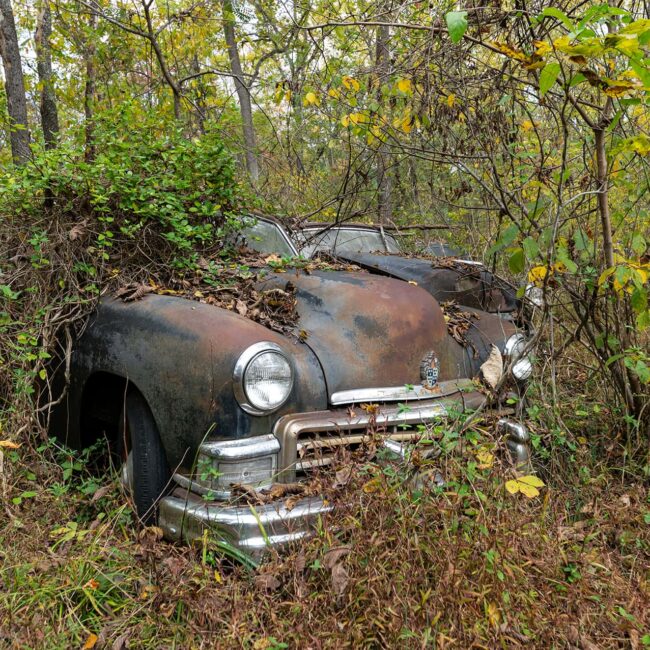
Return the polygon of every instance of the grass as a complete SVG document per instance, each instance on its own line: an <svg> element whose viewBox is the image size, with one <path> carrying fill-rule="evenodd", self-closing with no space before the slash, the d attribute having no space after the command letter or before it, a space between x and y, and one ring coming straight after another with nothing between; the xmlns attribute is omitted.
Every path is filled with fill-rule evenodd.
<svg viewBox="0 0 650 650"><path fill-rule="evenodd" d="M603 428L577 440L568 432L538 436L538 473L547 484L536 499L507 493L505 483L513 475L486 426L460 439L444 429L431 432L443 445L444 452L434 465L448 478L445 487L415 481L408 465L362 457L344 459L353 469L348 485L328 491L339 507L314 538L253 570L231 563L208 538L195 548L175 547L160 540L157 529L137 530L121 486L113 474L97 477L88 470L91 453L76 458L50 444L3 451L3 508L0 518L0 648L248 648L259 650L286 648L482 648L515 647L650 648L650 511L646 475L624 455L624 448L606 435L608 424L603 418Z"/></svg>

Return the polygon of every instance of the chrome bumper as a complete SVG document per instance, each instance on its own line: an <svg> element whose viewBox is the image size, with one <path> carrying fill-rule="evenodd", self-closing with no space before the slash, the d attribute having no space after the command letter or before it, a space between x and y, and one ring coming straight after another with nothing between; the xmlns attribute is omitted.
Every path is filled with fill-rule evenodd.
<svg viewBox="0 0 650 650"><path fill-rule="evenodd" d="M327 452L330 448L345 444L357 444L368 438L367 427L381 430L389 448L401 455L402 443L422 437L416 425L442 422L448 418L450 412L476 408L483 401L483 395L475 392L444 395L437 399L410 403L407 410L396 404L386 404L375 414L362 409L345 409L287 415L277 421L272 435L256 437L266 443L271 437L277 446L271 449L268 444L254 446L252 439L205 442L198 455L240 462L251 457L250 450L256 448L263 455L277 449L277 459L269 464L278 475L268 477L270 485L274 480L287 483L296 481L302 472L324 464L327 458L314 458L308 461L304 454L311 450ZM225 540L249 555L260 556L266 549L281 546L310 535L319 523L320 517L333 508L321 498L304 498L287 509L285 498L259 507L233 502L229 485L210 488L196 479L175 475L177 488L173 494L162 499L159 508L159 524L168 540L190 542L202 537L206 528L214 539ZM526 465L530 457L528 449L529 435L524 425L502 416L497 426L506 441L516 466ZM324 442L317 436L330 433L332 437ZM227 473L220 471L220 476L231 476Z"/></svg>
<svg viewBox="0 0 650 650"><path fill-rule="evenodd" d="M183 490L177 490L174 494L163 498L159 505L158 524L168 540L190 542L202 538L204 530L211 531L213 538L226 541L250 555L259 555L268 548L277 547L310 535L318 524L321 516L333 508L320 498L306 498L299 501L290 509L285 508L284 501L260 506L244 505L239 506L213 501L207 502Z"/></svg>

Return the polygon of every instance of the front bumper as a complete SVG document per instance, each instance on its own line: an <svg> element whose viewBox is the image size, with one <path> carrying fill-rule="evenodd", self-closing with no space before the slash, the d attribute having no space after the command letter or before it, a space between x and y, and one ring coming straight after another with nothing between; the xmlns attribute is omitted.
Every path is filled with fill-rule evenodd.
<svg viewBox="0 0 650 650"><path fill-rule="evenodd" d="M162 499L160 503L158 522L168 540L191 542L201 537L205 529L211 530L212 534L251 555L259 555L268 548L278 547L300 539L312 533L317 526L322 515L332 509L322 498L306 498L299 501L290 509L285 506L284 501L259 506L245 505L230 505L213 501L207 502L186 491L179 489L173 494Z"/></svg>
<svg viewBox="0 0 650 650"><path fill-rule="evenodd" d="M276 482L291 483L304 477L314 468L329 464L334 459L334 451L342 446L354 447L370 437L368 429L396 447L422 436L420 425L432 425L448 421L451 414L477 408L484 398L479 392L458 392L431 399L409 403L406 410L402 404L383 404L378 412L355 408L289 415L279 419L270 438L279 441L277 476L272 477ZM287 508L286 498L258 506L237 503L229 493L209 490L195 479L174 475L178 486L173 494L161 499L159 511L159 525L169 540L191 542L202 536L205 529L211 530L213 538L224 539L244 552L256 556L269 548L278 547L310 535L319 524L322 515L333 509L323 498L304 498ZM505 440L515 465L523 465L529 461L528 434L523 424L502 416L498 423L498 430ZM249 453L251 442L244 440L241 446L244 454ZM229 443L229 453L233 453L231 440Z"/></svg>

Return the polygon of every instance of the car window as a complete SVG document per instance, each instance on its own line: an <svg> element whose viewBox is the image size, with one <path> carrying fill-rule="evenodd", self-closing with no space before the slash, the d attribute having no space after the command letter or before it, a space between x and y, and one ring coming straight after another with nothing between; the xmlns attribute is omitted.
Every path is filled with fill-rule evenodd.
<svg viewBox="0 0 650 650"><path fill-rule="evenodd" d="M276 254L280 256L294 256L298 253L289 242L280 228L277 224L263 220L249 221L242 229L239 234L239 238L244 240L247 246L252 249L263 254Z"/></svg>
<svg viewBox="0 0 650 650"><path fill-rule="evenodd" d="M379 231L345 228L331 228L325 231L305 230L303 236L307 243L302 247L301 252L305 255L310 257L317 251L323 250L332 251L343 254L358 252L368 252L385 251L393 253L400 253L400 248L396 241L391 235L385 234L383 239Z"/></svg>

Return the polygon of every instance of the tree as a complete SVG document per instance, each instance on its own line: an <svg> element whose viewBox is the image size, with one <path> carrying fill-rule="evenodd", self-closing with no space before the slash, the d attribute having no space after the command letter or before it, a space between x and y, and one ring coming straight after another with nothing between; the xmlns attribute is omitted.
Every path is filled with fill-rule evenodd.
<svg viewBox="0 0 650 650"><path fill-rule="evenodd" d="M49 0L41 0L41 5L37 21L37 28L35 34L35 42L37 57L37 69L41 91L40 110L41 122L45 144L47 148L52 148L56 145L59 129L59 123L56 97L54 89L50 38L52 31L52 21Z"/></svg>
<svg viewBox="0 0 650 650"><path fill-rule="evenodd" d="M227 47L230 66L234 79L235 87L239 103L242 123L242 129L244 141L246 166L252 182L256 184L259 178L259 167L258 163L256 137L253 122L253 116L250 89L246 82L238 51L235 30L235 17L231 0L222 0L223 29Z"/></svg>
<svg viewBox="0 0 650 650"><path fill-rule="evenodd" d="M5 89L7 100L7 108L10 120L10 140L13 160L17 165L26 162L30 154L30 138L28 128L27 107L20 53L13 12L10 0L0 0L0 54L2 58L5 77Z"/></svg>

